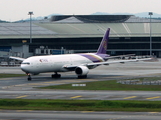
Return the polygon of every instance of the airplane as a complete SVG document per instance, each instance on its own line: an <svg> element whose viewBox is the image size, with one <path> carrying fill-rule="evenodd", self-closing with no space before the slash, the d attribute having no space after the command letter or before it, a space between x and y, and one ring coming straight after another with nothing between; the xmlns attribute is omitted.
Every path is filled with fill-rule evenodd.
<svg viewBox="0 0 161 120"><path fill-rule="evenodd" d="M138 61L149 60L152 58L138 59L124 60L120 60L108 61L109 58L111 58L113 57L107 54L106 55L107 46L109 38L110 28L108 28L102 40L96 53L85 53L73 54L53 55L37 56L33 56L26 59L17 57L9 57L12 59L16 59L22 61L21 66L20 66L22 71L26 73L28 76L28 81L32 80L31 75L36 75L40 73L52 72L56 73L51 75L52 78L59 78L62 76L57 72L62 72L75 71L75 72L79 79L80 78L87 78L87 75L89 71L89 69L92 69L97 67L101 65L108 65L114 63L120 63Z"/></svg>

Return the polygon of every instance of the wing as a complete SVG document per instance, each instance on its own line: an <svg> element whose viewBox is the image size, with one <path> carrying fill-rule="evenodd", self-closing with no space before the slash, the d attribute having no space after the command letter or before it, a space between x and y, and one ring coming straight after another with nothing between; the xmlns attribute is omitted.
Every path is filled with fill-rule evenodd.
<svg viewBox="0 0 161 120"><path fill-rule="evenodd" d="M87 64L87 66L96 65L106 65L110 64L119 63L132 62L144 61L148 60L152 60L152 58L146 58L144 59L138 59L124 60L116 60L103 62L93 63Z"/></svg>
<svg viewBox="0 0 161 120"><path fill-rule="evenodd" d="M64 68L69 69L73 69L79 66L86 66L90 68L92 66L106 65L117 63L121 63L130 62L134 62L143 61L152 60L152 58L146 58L144 59L138 59L124 60L116 60L103 62L91 63L84 64L74 65L67 65L63 66Z"/></svg>
<svg viewBox="0 0 161 120"><path fill-rule="evenodd" d="M106 58L108 59L119 58L128 57L135 56L135 54L126 54L128 55L124 55L112 56Z"/></svg>
<svg viewBox="0 0 161 120"><path fill-rule="evenodd" d="M11 56L8 58L17 60L21 61L24 61L25 59L26 58L15 57Z"/></svg>

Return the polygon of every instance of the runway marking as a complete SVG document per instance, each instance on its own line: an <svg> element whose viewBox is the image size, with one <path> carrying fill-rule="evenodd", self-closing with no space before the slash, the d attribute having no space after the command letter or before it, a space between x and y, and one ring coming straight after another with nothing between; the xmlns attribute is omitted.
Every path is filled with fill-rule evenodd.
<svg viewBox="0 0 161 120"><path fill-rule="evenodd" d="M108 119L106 120L115 120L120 119L131 118L133 116L124 116L120 117Z"/></svg>
<svg viewBox="0 0 161 120"><path fill-rule="evenodd" d="M138 96L132 96L128 97L123 98L125 99L128 99L135 98Z"/></svg>
<svg viewBox="0 0 161 120"><path fill-rule="evenodd" d="M43 82L46 83L55 83L55 81L53 82Z"/></svg>
<svg viewBox="0 0 161 120"><path fill-rule="evenodd" d="M12 86L5 86L1 88L3 89L7 89L13 87L15 87L15 85L10 85Z"/></svg>
<svg viewBox="0 0 161 120"><path fill-rule="evenodd" d="M79 81L86 80L91 80L89 79L82 79Z"/></svg>
<svg viewBox="0 0 161 120"><path fill-rule="evenodd" d="M30 83L26 85L36 85L34 86L41 85L50 85L50 84L38 83Z"/></svg>
<svg viewBox="0 0 161 120"><path fill-rule="evenodd" d="M148 112L151 114L160 113L158 112Z"/></svg>
<svg viewBox="0 0 161 120"><path fill-rule="evenodd" d="M34 110L15 110L18 112L29 112Z"/></svg>
<svg viewBox="0 0 161 120"><path fill-rule="evenodd" d="M115 120L120 119L127 118L131 119L129 118L134 118L136 116L131 115L127 115L125 116L124 116L116 118L106 119L109 120ZM151 114L160 114L160 112L146 112L149 114L144 113L146 114L135 115L139 117L140 116L149 116Z"/></svg>
<svg viewBox="0 0 161 120"><path fill-rule="evenodd" d="M73 96L75 97L70 97L74 99L74 98L78 98L83 96Z"/></svg>
<svg viewBox="0 0 161 120"><path fill-rule="evenodd" d="M14 85L17 86L25 86L27 84L17 84L19 85Z"/></svg>
<svg viewBox="0 0 161 120"><path fill-rule="evenodd" d="M59 82L55 83L55 85L60 84L60 85L65 84L67 83L64 82Z"/></svg>
<svg viewBox="0 0 161 120"><path fill-rule="evenodd" d="M94 112L96 111L81 111L81 113L89 113Z"/></svg>
<svg viewBox="0 0 161 120"><path fill-rule="evenodd" d="M29 96L27 95L22 95L24 96L15 97L18 98L23 98Z"/></svg>
<svg viewBox="0 0 161 120"><path fill-rule="evenodd" d="M67 81L63 81L66 83L76 83L81 82L83 81L77 80L78 81L74 80L69 80Z"/></svg>
<svg viewBox="0 0 161 120"><path fill-rule="evenodd" d="M153 99L160 98L161 96L157 96L155 97L145 98L148 99Z"/></svg>

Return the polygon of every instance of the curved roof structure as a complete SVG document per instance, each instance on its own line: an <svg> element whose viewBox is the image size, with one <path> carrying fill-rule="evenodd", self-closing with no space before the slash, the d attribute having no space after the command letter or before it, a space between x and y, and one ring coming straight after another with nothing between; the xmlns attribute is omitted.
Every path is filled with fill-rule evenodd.
<svg viewBox="0 0 161 120"><path fill-rule="evenodd" d="M130 18L132 16L130 15L59 15L55 16L52 16L51 19L52 22L57 21L59 21L67 19L72 17L75 18L84 23L104 23L119 22L123 22Z"/></svg>
<svg viewBox="0 0 161 120"><path fill-rule="evenodd" d="M117 15L109 16L109 21L106 17L109 15L100 15L99 19L93 18L95 16L91 16L90 20L87 15L83 17L81 16L69 16L63 17L65 16L59 17L61 16L53 18L52 16L52 21L47 22L45 21L33 21L32 24L32 37L35 38L65 38L86 37L102 37L102 36L105 32L107 28L111 28L110 35L110 37L144 37L149 36L150 28L150 26L149 19L134 17L136 16L130 16L126 15L118 16ZM26 22L22 23L0 23L0 39L9 38L29 38L30 36L30 24L29 22ZM152 36L161 37L161 21L157 20L152 20ZM93 22L89 22L89 21L93 20ZM88 23L87 21L86 23L87 19L88 18ZM100 19L100 22L97 21ZM54 22L53 20L54 18L55 20ZM102 22L105 21L107 22Z"/></svg>

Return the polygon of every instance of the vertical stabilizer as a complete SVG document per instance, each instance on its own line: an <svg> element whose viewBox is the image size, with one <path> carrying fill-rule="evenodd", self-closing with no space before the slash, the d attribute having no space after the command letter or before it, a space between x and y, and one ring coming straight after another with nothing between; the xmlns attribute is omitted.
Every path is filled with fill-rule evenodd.
<svg viewBox="0 0 161 120"><path fill-rule="evenodd" d="M97 54L106 54L107 46L109 38L109 36L110 28L108 28L103 38L97 51Z"/></svg>

